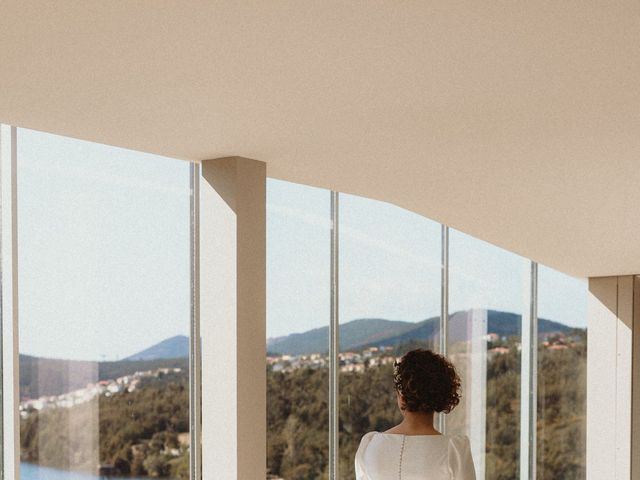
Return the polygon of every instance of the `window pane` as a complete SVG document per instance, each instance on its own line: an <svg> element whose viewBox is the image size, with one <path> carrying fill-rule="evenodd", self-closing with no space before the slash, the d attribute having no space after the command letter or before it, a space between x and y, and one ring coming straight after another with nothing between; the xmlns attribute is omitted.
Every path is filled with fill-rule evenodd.
<svg viewBox="0 0 640 480"><path fill-rule="evenodd" d="M82 473L86 479L118 474L141 478L160 476L189 479L188 341L190 312L189 163L22 129L18 131L18 226L19 234L21 479L71 479Z"/></svg>
<svg viewBox="0 0 640 480"><path fill-rule="evenodd" d="M554 479L561 478L569 480L586 478L585 464L586 446L586 391L587 329L586 318L588 285L586 280L573 278L540 265L538 288L539 341L538 358L538 383L537 476L541 479Z"/></svg>
<svg viewBox="0 0 640 480"><path fill-rule="evenodd" d="M267 457L268 477L289 480L327 478L328 453L328 366L330 299L330 191L274 180L268 180L267 187Z"/></svg>
<svg viewBox="0 0 640 480"><path fill-rule="evenodd" d="M530 263L523 258L451 229L450 234L449 313L449 339L448 354L458 369L462 382L463 395L460 404L446 419L447 433L469 435L478 478L497 480L517 478L519 471L520 399L520 358L521 324Z"/></svg>
<svg viewBox="0 0 640 480"><path fill-rule="evenodd" d="M385 431L401 421L392 380L394 359L409 350L420 347L438 350L439 328L441 269L441 226L423 217L393 205L341 193L340 198L340 470L340 477L346 479L354 478L354 456L362 436L370 430Z"/></svg>

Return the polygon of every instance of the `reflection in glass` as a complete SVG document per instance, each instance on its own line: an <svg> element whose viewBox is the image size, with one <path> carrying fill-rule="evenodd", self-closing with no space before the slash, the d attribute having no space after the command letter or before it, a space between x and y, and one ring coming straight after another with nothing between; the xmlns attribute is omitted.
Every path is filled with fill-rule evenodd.
<svg viewBox="0 0 640 480"><path fill-rule="evenodd" d="M28 480L62 478L97 478L101 475L128 475L137 478L168 476L178 479L189 479L188 339L190 319L189 163L22 129L18 131L18 189L20 321L20 440L21 478Z"/></svg>
<svg viewBox="0 0 640 480"><path fill-rule="evenodd" d="M457 368L462 380L462 398L460 404L446 419L446 433L451 434L469 435L478 479L503 480L517 478L519 473L520 383L520 360L521 326L529 262L518 256L451 229L449 245L449 302L448 355Z"/></svg>
<svg viewBox="0 0 640 480"><path fill-rule="evenodd" d="M439 330L441 261L441 226L421 216L389 204L341 193L340 198L340 424L340 478L354 478L353 458L362 436L369 431L384 431L401 421L392 382L393 361L409 350L416 348L438 349Z"/></svg>
<svg viewBox="0 0 640 480"><path fill-rule="evenodd" d="M574 480L586 478L586 363L587 347L586 336L587 280L574 278L540 265L538 276L538 311L539 321L537 427L537 477L541 479L561 479Z"/></svg>
<svg viewBox="0 0 640 480"><path fill-rule="evenodd" d="M330 287L330 191L269 179L267 186L267 348L267 457L268 477L288 480L328 478L328 370Z"/></svg>

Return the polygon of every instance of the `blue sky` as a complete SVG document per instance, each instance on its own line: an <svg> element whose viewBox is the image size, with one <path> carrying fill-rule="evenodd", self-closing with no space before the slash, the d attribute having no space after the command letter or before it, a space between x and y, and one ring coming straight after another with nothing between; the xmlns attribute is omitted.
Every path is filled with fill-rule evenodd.
<svg viewBox="0 0 640 480"><path fill-rule="evenodd" d="M41 356L81 359L120 359L173 335L189 333L189 166L187 162L20 129L18 140L19 275L21 352ZM417 321L438 314L440 307L440 226L424 217L388 204L349 195L340 195L340 304L342 321L370 317ZM269 179L267 213L268 336L278 336L328 325L329 312L329 191ZM522 312L527 263L524 259L458 232L451 232L450 310L479 307ZM540 315L574 325L585 326L586 306L585 283L542 267L540 290Z"/></svg>
<svg viewBox="0 0 640 480"><path fill-rule="evenodd" d="M25 130L18 130L18 201L20 340L22 352L44 356L80 359L121 358L172 335L189 333L189 163Z"/></svg>
<svg viewBox="0 0 640 480"><path fill-rule="evenodd" d="M441 232L440 225L426 218L390 204L345 194L340 195L340 321L372 317L400 320L417 321L440 314L440 290ZM268 192L268 336L278 336L327 325L329 314L329 271L330 197L328 191L272 180ZM521 313L526 306L526 289L530 266L526 259L459 232L450 230L450 312L471 308L489 308ZM586 282L541 266L539 312L543 316L574 326L586 326Z"/></svg>

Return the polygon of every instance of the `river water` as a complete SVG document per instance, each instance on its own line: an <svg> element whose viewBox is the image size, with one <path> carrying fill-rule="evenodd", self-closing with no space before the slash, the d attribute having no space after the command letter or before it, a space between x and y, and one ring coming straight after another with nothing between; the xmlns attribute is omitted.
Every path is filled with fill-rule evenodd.
<svg viewBox="0 0 640 480"><path fill-rule="evenodd" d="M114 479L121 480L149 480L149 478L141 477L109 477L80 472L75 472L50 468L27 463L21 463L20 468L20 476L21 480L110 480Z"/></svg>

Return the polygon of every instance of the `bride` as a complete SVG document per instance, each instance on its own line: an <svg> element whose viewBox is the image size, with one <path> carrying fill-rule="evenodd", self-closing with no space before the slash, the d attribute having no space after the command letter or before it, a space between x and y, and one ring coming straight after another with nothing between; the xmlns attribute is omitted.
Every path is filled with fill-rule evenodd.
<svg viewBox="0 0 640 480"><path fill-rule="evenodd" d="M444 357L423 348L407 352L395 365L394 382L398 405L403 417L402 423L384 432L369 432L363 436L355 458L356 480L476 480L468 437L464 436L451 436L442 434L434 428L434 413L449 413L460 401L460 380L453 365Z"/></svg>

